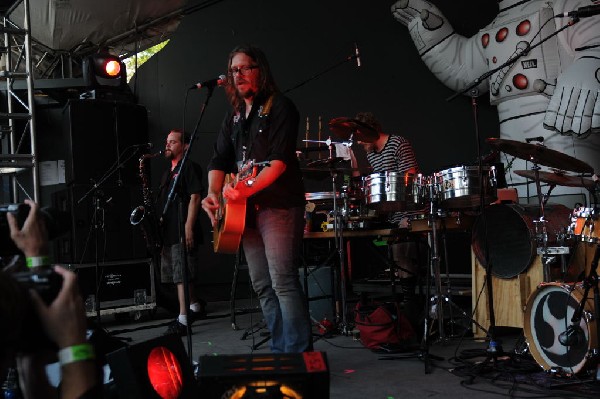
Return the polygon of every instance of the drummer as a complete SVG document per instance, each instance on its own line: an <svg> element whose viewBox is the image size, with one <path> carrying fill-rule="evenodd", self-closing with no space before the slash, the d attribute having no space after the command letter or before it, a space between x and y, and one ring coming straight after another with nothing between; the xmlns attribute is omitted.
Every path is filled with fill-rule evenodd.
<svg viewBox="0 0 600 399"><path fill-rule="evenodd" d="M366 142L356 141L365 148L367 160L375 173L387 172L412 173L415 177L419 172L419 167L411 144L407 139L398 135L391 135L384 132L380 123L371 112L360 112L354 118L372 128L379 135L373 142ZM402 303L407 307L416 309L415 297L417 280L419 269L419 259L423 259L426 254L425 249L419 247L419 243L414 241L391 243L391 252L398 269L399 285L403 296ZM395 212L388 216L392 224L397 225L401 228L407 228L410 219L418 215L423 215L428 209L427 208L418 210ZM352 167L358 168L357 159L352 149L350 155ZM360 172L354 172L355 176Z"/></svg>

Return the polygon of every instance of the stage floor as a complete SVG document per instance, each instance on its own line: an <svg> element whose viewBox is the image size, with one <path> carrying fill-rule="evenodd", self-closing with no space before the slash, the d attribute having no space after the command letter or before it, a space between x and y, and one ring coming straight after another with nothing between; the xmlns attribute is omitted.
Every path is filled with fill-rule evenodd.
<svg viewBox="0 0 600 399"><path fill-rule="evenodd" d="M450 336L446 331L442 340L437 333L431 334L429 345L423 346L421 337L414 339L416 352L378 353L366 348L351 334L347 335L336 332L328 337L315 336L314 350L325 352L329 363L331 398L377 398L386 399L414 397L457 398L475 394L477 398L496 398L500 395L523 397L598 397L600 389L599 383L577 384L569 388L544 388L550 383L554 383L529 356L515 356L515 350L521 347L522 338L521 329L499 328L496 336L502 343L504 354L498 357L487 357L488 343L471 337ZM187 337L182 337L183 346L196 362L201 355L256 354L269 353L268 341L257 346L265 337L266 329L261 329L251 336L246 330L263 319L259 311L235 315L237 330L232 328L228 302L208 302L209 317L205 320L196 321L192 327L191 349ZM174 317L159 307L153 315L145 314L138 321L107 315L102 317L101 327L115 337L126 339L129 345L149 340L162 334ZM245 302L247 309L255 308L254 304ZM430 366L430 373L426 373L426 358ZM245 305L239 301L238 306Z"/></svg>

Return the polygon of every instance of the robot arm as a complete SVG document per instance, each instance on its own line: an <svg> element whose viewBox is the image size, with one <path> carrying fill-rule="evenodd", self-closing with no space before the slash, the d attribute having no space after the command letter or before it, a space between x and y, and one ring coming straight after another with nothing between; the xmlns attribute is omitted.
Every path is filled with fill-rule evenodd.
<svg viewBox="0 0 600 399"><path fill-rule="evenodd" d="M477 37L467 38L456 33L448 21L436 6L424 0L398 0L391 8L394 18L408 28L412 39L423 60L428 67L440 81L453 90L458 91L463 89L470 83L487 71L486 61ZM487 90L487 79L478 86L479 90L483 92Z"/></svg>

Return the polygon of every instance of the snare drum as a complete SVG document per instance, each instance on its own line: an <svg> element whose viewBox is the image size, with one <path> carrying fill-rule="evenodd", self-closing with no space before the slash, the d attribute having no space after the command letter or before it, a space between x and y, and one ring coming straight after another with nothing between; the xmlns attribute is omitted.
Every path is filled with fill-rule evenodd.
<svg viewBox="0 0 600 399"><path fill-rule="evenodd" d="M437 186L438 194L442 207L450 209L471 208L476 207L480 205L480 179L478 166L459 166L440 171L434 174L434 178ZM484 196L484 200L486 205L496 200L496 179L494 166L483 166L483 172L484 180L483 184Z"/></svg>
<svg viewBox="0 0 600 399"><path fill-rule="evenodd" d="M382 172L371 174L365 177L363 183L363 187L365 202L368 207L375 209L380 213L410 210L416 208L421 200L421 195L417 185L413 183L415 175L407 172L403 173L399 172Z"/></svg>
<svg viewBox="0 0 600 399"><path fill-rule="evenodd" d="M575 374L586 371L595 371L595 358L592 353L598 348L596 328L596 322L594 318L594 293L591 289L584 304L584 310L579 324L580 332L575 340L567 346L560 343L561 336L571 324L572 316L583 301L584 289L580 282L572 286L562 283L551 282L540 284L535 292L530 295L527 302L524 323L524 331L529 348L535 360L544 370L559 369L568 374Z"/></svg>
<svg viewBox="0 0 600 399"><path fill-rule="evenodd" d="M594 243L598 242L598 238L600 234L600 221L598 209L592 208L579 207L575 208L571 216L571 223L568 229L568 234L573 237L578 241Z"/></svg>

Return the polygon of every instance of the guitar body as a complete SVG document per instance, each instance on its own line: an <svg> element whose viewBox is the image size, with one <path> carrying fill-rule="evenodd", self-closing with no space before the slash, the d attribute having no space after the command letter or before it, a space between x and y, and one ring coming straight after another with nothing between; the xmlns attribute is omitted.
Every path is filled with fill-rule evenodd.
<svg viewBox="0 0 600 399"><path fill-rule="evenodd" d="M213 233L214 252L221 253L233 254L237 253L245 227L246 207L246 200L233 202L229 200L226 204L221 201L222 204L217 215L217 221Z"/></svg>
<svg viewBox="0 0 600 399"><path fill-rule="evenodd" d="M219 253L236 254L238 250L245 227L246 209L246 200L236 201L225 201L221 192L219 199L219 208L216 213L216 222L213 231L213 240L214 252ZM232 183L236 188L239 184L243 184L250 179L255 177L257 173L257 167L253 161L249 161L240 171L233 180L228 174L225 179L225 184Z"/></svg>

